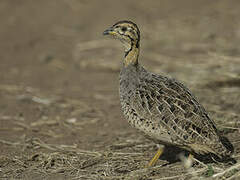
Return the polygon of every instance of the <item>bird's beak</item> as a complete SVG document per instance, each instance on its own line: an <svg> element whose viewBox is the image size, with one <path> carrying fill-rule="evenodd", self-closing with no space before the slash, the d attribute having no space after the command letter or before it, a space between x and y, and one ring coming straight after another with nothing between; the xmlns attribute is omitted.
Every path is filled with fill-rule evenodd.
<svg viewBox="0 0 240 180"><path fill-rule="evenodd" d="M113 28L111 27L109 28L103 32L103 35L114 35L115 33Z"/></svg>

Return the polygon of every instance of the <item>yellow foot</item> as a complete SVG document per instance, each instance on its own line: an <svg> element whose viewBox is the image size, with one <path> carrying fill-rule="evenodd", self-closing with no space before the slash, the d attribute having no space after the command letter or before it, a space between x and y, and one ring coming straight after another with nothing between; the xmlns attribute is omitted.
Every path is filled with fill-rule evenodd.
<svg viewBox="0 0 240 180"><path fill-rule="evenodd" d="M147 167L149 167L153 166L162 154L164 150L164 147L160 147L162 148L159 148L157 152L150 162L148 163Z"/></svg>

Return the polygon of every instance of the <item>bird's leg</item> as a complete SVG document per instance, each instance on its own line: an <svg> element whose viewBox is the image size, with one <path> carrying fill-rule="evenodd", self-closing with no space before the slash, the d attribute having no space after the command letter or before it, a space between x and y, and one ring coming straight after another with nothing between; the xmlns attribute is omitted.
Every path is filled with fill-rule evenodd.
<svg viewBox="0 0 240 180"><path fill-rule="evenodd" d="M162 154L164 150L164 146L160 146L157 148L159 148L157 152L150 162L148 163L147 167L149 167L153 166Z"/></svg>
<svg viewBox="0 0 240 180"><path fill-rule="evenodd" d="M189 154L188 159L194 159L194 156L191 154Z"/></svg>
<svg viewBox="0 0 240 180"><path fill-rule="evenodd" d="M191 154L187 155L189 156L187 158L182 152L179 156L179 158L182 162L184 167L187 169L190 169L188 168L192 167L194 159L194 156Z"/></svg>

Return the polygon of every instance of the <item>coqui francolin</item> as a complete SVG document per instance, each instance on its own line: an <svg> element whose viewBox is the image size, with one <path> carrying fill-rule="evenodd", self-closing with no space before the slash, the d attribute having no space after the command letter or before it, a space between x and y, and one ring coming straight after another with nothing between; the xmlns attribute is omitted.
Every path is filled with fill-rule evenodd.
<svg viewBox="0 0 240 180"><path fill-rule="evenodd" d="M187 87L175 79L149 72L140 64L138 60L140 48L140 31L136 24L130 21L120 21L115 24L103 32L104 35L108 35L120 40L124 46L125 54L122 67L120 74L120 100L124 116L132 126L136 128L146 136L158 144L161 144L165 146L175 146L197 154L212 154L220 158L229 157L233 150L231 143L224 137L220 135L213 120L208 115L204 108L197 100ZM163 152L163 148L160 148L152 160L148 165L152 166ZM223 141L224 139L228 141L227 146Z"/></svg>

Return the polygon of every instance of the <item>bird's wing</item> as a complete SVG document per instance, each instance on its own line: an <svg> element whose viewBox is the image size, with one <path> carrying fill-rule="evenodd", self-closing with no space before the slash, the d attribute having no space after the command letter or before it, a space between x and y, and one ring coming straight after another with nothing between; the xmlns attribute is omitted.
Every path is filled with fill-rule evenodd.
<svg viewBox="0 0 240 180"><path fill-rule="evenodd" d="M135 110L139 117L145 119L149 119L155 126L159 126L164 127L168 131L174 142L181 144L202 144L215 143L220 141L218 136L216 127L214 123L209 117L207 113L203 107L198 103L196 99L191 93L184 85L173 79L168 78L153 74L152 73L150 78L145 78L140 80L139 86L136 91L134 96L132 96L131 105Z"/></svg>

